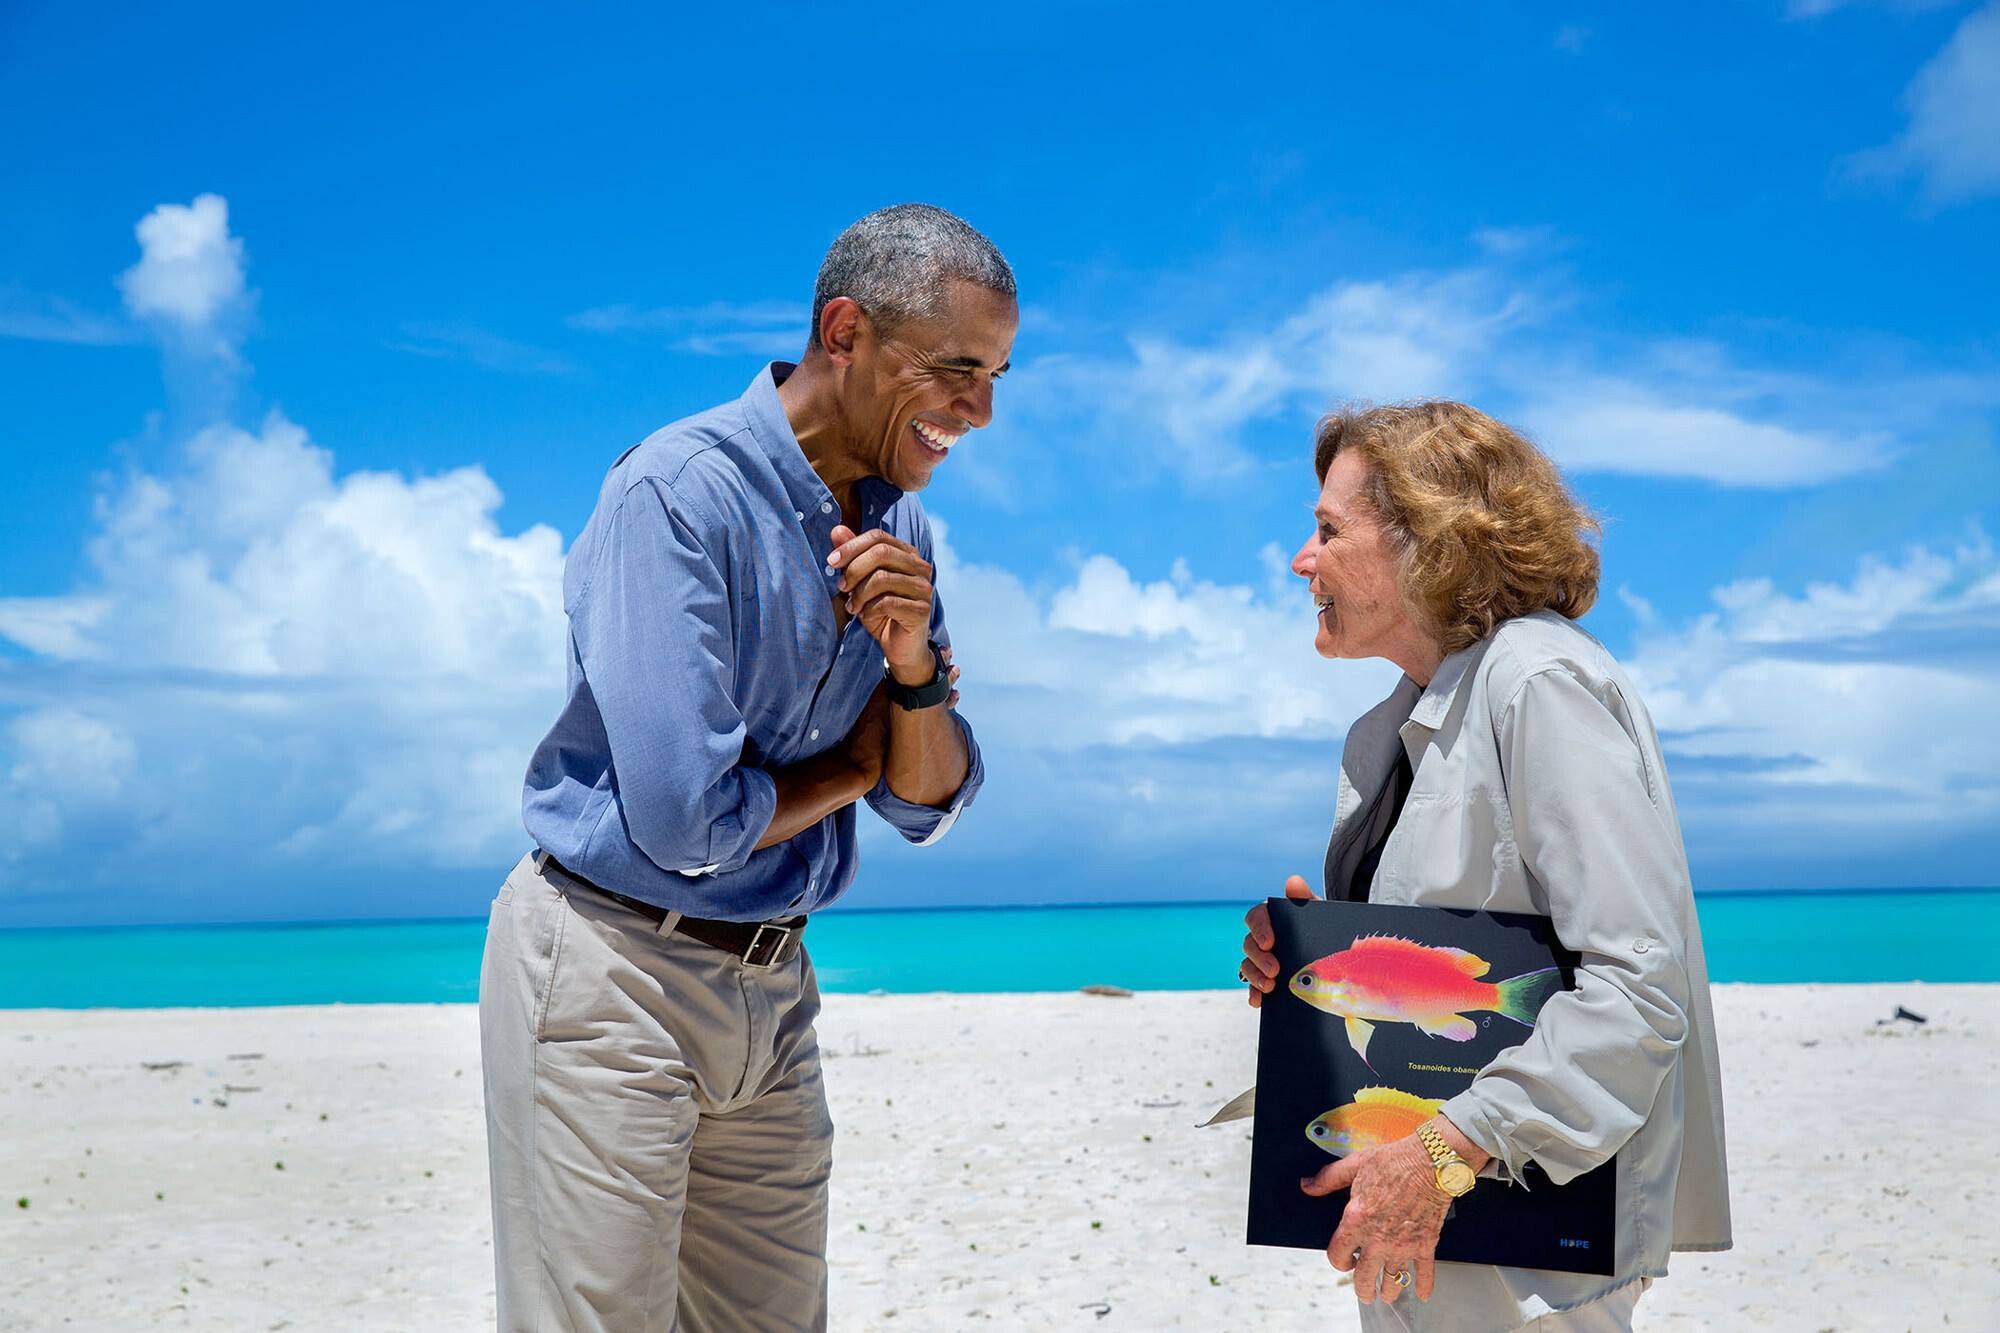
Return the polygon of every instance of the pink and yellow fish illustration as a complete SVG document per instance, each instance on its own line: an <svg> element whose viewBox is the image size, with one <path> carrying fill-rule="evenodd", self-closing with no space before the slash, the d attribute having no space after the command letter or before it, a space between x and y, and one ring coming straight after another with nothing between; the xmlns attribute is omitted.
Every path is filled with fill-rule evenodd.
<svg viewBox="0 0 2000 1333"><path fill-rule="evenodd" d="M1443 1106L1444 1101L1427 1099L1396 1089L1378 1086L1358 1089L1354 1101L1328 1111L1309 1122L1305 1132L1310 1141L1333 1156L1341 1157L1370 1149L1411 1135Z"/></svg>
<svg viewBox="0 0 2000 1333"><path fill-rule="evenodd" d="M1562 985L1558 968L1547 968L1496 983L1480 981L1491 965L1463 949L1422 944L1396 936L1369 936L1356 939L1348 949L1317 960L1296 972L1289 983L1290 992L1314 1007L1345 1019L1349 1043L1365 1063L1374 1022L1405 1022L1434 1037L1462 1042L1471 1040L1479 1029L1468 1013L1489 1010L1531 1027L1542 1003Z"/></svg>

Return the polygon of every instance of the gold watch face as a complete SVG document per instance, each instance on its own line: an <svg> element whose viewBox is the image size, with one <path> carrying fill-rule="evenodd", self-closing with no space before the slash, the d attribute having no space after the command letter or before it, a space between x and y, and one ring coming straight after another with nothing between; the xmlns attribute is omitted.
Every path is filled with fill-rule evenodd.
<svg viewBox="0 0 2000 1333"><path fill-rule="evenodd" d="M1443 1191L1455 1197L1461 1196L1469 1192L1475 1184L1476 1176L1471 1167L1463 1161L1453 1161L1440 1168L1437 1173L1438 1184Z"/></svg>

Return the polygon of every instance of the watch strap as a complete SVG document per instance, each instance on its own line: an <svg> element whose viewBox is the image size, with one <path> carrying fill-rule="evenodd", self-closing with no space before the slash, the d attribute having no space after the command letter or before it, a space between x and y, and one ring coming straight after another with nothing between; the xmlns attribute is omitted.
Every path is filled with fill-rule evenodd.
<svg viewBox="0 0 2000 1333"><path fill-rule="evenodd" d="M1430 1156L1440 1190L1455 1197L1468 1191L1471 1187L1469 1183L1462 1189L1453 1190L1445 1185L1445 1174L1448 1167L1457 1166L1464 1168L1464 1175L1472 1175L1469 1164L1448 1144L1434 1124L1427 1122L1419 1126L1418 1135L1423 1145Z"/></svg>
<svg viewBox="0 0 2000 1333"><path fill-rule="evenodd" d="M889 701L907 711L913 711L936 706L947 701L951 690L949 671L940 648L933 640L929 645L933 654L934 672L932 680L925 685L912 687L901 684L885 663L885 682Z"/></svg>

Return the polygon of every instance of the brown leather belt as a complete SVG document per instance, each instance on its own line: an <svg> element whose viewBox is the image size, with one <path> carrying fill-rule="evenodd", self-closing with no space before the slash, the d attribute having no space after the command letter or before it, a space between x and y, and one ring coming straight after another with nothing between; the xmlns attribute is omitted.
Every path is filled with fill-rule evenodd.
<svg viewBox="0 0 2000 1333"><path fill-rule="evenodd" d="M803 915L763 922L736 922L705 919L679 914L669 933L678 933L739 958L748 967L766 969L785 962L800 950L807 917ZM611 891L572 872L544 851L537 853L543 866L560 872L566 879L662 925L675 913L663 907Z"/></svg>

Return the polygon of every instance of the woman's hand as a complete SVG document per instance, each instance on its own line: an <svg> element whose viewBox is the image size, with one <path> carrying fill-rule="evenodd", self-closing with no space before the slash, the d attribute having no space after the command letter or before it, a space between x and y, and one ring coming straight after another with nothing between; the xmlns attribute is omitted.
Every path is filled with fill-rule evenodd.
<svg viewBox="0 0 2000 1333"><path fill-rule="evenodd" d="M1327 1251L1330 1264L1339 1271L1353 1273L1357 1298L1366 1305L1380 1298L1393 1303L1404 1290L1398 1274L1413 1274L1413 1292L1420 1301L1431 1298L1435 1272L1434 1252L1450 1199L1437 1185L1435 1168L1420 1140L1414 1135L1335 1161L1300 1183L1304 1192L1315 1197L1350 1188L1351 1194Z"/></svg>
<svg viewBox="0 0 2000 1333"><path fill-rule="evenodd" d="M1414 1134L1334 1162L1300 1184L1305 1193L1318 1197L1346 1188L1352 1192L1328 1251L1329 1262L1339 1271L1353 1271L1358 1298L1367 1304L1380 1297L1392 1303L1405 1289L1397 1274L1411 1273L1413 1293L1422 1301L1431 1298L1434 1280L1434 1249L1451 1200L1437 1184L1437 1171L1420 1137ZM1429 1122L1446 1144L1476 1172L1493 1159L1469 1139L1441 1113Z"/></svg>
<svg viewBox="0 0 2000 1333"><path fill-rule="evenodd" d="M1247 933L1243 942L1244 962L1239 964L1239 976L1249 987L1248 999L1252 1008L1260 1007L1263 995L1274 989L1279 970L1278 959L1269 951L1274 943L1267 904L1259 901L1246 915ZM1285 897L1294 900L1309 900L1315 897L1303 876L1293 875L1284 884Z"/></svg>

